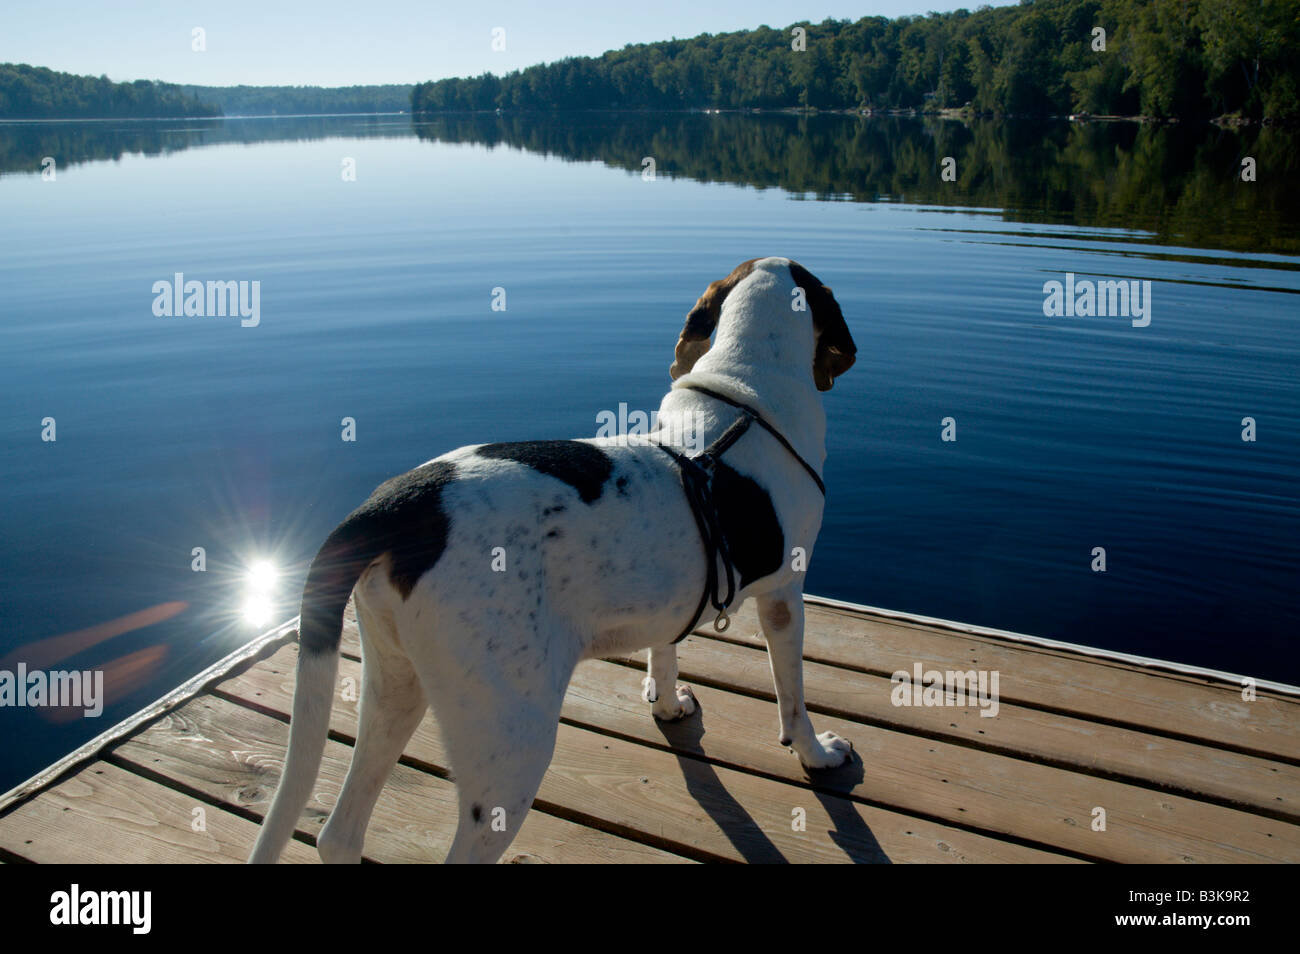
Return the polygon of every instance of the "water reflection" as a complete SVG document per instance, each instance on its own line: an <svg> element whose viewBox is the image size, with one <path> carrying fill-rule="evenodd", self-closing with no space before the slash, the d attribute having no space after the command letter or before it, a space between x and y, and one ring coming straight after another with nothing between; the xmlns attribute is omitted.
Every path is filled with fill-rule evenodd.
<svg viewBox="0 0 1300 954"><path fill-rule="evenodd" d="M997 210L1006 221L1129 230L1128 242L1285 254L1300 253L1300 193L1292 186L1300 172L1300 132L1274 127L1221 128L1203 124L1158 126L1129 123L1001 122L824 115L675 114L460 115L419 122L403 116L317 117L265 120L0 124L0 173L39 174L43 157L54 156L59 168L132 154L157 155L218 144L313 140L330 137L391 138L417 136L423 140L516 148L573 161L594 161L640 173L646 156L655 158L657 174L789 191L799 198L883 202ZM940 165L947 156L955 160L956 181L943 182ZM1242 161L1255 159L1257 181L1241 182Z"/></svg>

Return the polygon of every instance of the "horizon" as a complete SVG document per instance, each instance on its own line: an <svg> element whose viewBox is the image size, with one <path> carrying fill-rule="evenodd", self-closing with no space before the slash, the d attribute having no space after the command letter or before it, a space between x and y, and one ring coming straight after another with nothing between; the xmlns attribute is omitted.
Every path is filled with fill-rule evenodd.
<svg viewBox="0 0 1300 954"><path fill-rule="evenodd" d="M83 2L62 8L59 19L34 6L13 7L0 38L0 60L80 75L106 75L115 82L146 80L198 86L316 86L409 85L443 78L505 73L574 56L596 56L625 46L771 27L778 29L799 21L856 20L866 16L901 17L1014 4L1017 0L1001 0L979 5L944 4L942 11L921 0L883 0L864 4L827 0L798 12L786 3L729 1L702 8L685 0L615 11L589 0L543 11L518 1L482 4L471 13L451 12L406 0L361 15L340 0L267 9L248 0L197 3L182 11L160 13L144 0L127 0L109 7ZM505 51L492 50L493 29L505 29ZM194 51L193 29L202 28L205 50Z"/></svg>

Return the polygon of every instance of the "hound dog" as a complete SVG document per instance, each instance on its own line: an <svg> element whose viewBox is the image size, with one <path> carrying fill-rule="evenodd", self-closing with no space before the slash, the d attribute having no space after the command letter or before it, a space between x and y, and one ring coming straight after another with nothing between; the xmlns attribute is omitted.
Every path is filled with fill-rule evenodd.
<svg viewBox="0 0 1300 954"><path fill-rule="evenodd" d="M346 783L317 843L325 862L357 862L371 812L389 773L430 704L434 709L458 788L459 820L448 862L494 862L503 854L524 821L553 754L561 707L572 672L580 660L650 649L644 697L659 720L680 719L697 709L690 689L677 683L676 641L716 610L715 626L725 625L727 610L754 596L768 648L779 708L780 738L810 770L836 767L851 758L851 743L827 731L817 735L805 707L802 681L803 573L822 521L826 421L820 394L854 363L856 348L832 291L790 259L771 257L747 261L708 287L687 316L669 373L675 382L660 405L658 431L645 440L610 438L487 444L460 448L384 483L331 533L310 566L304 589L290 739L283 775L250 861L274 862L286 844L314 787L328 732L344 607L353 590L364 658L358 734ZM711 444L703 456L687 457L679 439L694 428Z"/></svg>

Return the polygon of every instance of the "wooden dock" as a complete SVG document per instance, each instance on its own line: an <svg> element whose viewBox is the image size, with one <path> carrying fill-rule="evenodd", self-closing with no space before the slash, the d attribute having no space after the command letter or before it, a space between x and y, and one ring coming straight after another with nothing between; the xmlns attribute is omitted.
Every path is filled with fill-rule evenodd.
<svg viewBox="0 0 1300 954"><path fill-rule="evenodd" d="M682 679L694 688L701 711L678 724L658 724L639 695L644 656L583 663L567 695L553 763L506 861L679 863L698 862L1299 862L1300 851L1300 690L1265 684L1249 702L1235 679L979 629L808 597L805 660L808 705L818 731L832 730L855 743L850 766L810 776L779 743L769 665L751 605L741 609L725 636L702 630L679 645ZM0 862L238 862L246 859L277 783L286 744L297 647L292 622L275 630L0 799ZM418 729L378 801L364 855L375 862L441 862L449 846L456 819L454 785L432 715ZM283 860L318 863L313 843L342 785L356 731L355 687L360 685L359 641L349 612L331 733L317 788ZM998 672L998 715L983 718L977 705L901 706L891 702L891 674L923 670Z"/></svg>

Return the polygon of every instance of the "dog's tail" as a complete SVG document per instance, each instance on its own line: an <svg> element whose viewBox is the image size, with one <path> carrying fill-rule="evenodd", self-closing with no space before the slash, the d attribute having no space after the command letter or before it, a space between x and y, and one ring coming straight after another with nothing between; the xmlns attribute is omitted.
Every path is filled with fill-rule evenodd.
<svg viewBox="0 0 1300 954"><path fill-rule="evenodd" d="M357 579L385 548L372 531L370 516L364 508L351 515L330 534L310 566L302 598L299 631L299 653L288 750L280 784L248 862L252 863L275 863L288 842L314 786L327 739L337 668L344 609Z"/></svg>

